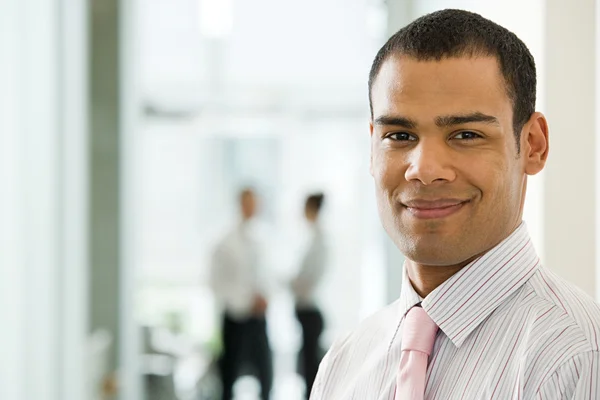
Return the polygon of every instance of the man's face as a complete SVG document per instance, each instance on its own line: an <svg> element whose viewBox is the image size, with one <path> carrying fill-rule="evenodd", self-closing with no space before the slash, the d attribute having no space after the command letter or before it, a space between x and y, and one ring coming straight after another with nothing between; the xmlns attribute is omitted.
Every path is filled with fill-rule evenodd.
<svg viewBox="0 0 600 400"><path fill-rule="evenodd" d="M405 56L392 56L384 63L372 88L373 119L371 126L371 172L375 180L379 212L384 228L407 258L424 265L456 265L482 254L508 236L520 224L526 184L524 151L518 154L513 128L513 109L496 59L492 57L444 59L440 61L421 61Z"/></svg>
<svg viewBox="0 0 600 400"><path fill-rule="evenodd" d="M247 192L242 195L241 200L241 207L242 215L245 220L250 219L256 215L258 206L256 196L253 192Z"/></svg>

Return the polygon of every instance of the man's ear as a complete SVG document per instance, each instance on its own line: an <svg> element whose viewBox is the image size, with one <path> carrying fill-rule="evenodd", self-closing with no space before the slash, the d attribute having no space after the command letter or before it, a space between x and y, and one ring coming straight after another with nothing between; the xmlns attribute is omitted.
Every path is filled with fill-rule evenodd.
<svg viewBox="0 0 600 400"><path fill-rule="evenodd" d="M548 124L544 115L536 111L525 125L521 133L521 151L524 158L525 172L528 175L534 175L540 172L544 167L547 160L549 149L549 139Z"/></svg>
<svg viewBox="0 0 600 400"><path fill-rule="evenodd" d="M373 157L372 144L371 143L371 145L370 152L369 171L372 177L373 175ZM369 123L370 138L372 139L373 136L373 129L374 129L373 125L373 121L371 120ZM371 141L371 142L372 143L372 140Z"/></svg>

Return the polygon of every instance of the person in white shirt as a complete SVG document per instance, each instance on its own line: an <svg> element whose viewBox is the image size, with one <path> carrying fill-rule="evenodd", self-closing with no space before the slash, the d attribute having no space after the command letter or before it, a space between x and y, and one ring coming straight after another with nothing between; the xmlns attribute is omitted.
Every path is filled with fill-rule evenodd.
<svg viewBox="0 0 600 400"><path fill-rule="evenodd" d="M257 231L254 219L258 209L257 197L252 189L244 189L239 196L242 219L218 244L214 250L211 271L211 285L217 300L223 309L222 337L223 349L219 363L223 388L222 400L232 399L232 386L242 371L240 367L249 366L254 368L260 382L262 399L268 399L272 384L272 356L267 334L267 328L265 315L267 307L266 282L264 268L264 252L260 236Z"/></svg>
<svg viewBox="0 0 600 400"><path fill-rule="evenodd" d="M319 218L325 196L321 193L308 196L305 202L304 215L310 227L310 238L305 252L302 259L299 272L291 282L291 286L295 299L296 316L302 328L302 347L300 353L302 372L306 387L306 396L308 399L321 360L323 351L318 343L324 327L324 323L322 313L317 305L316 292L326 269L327 260L327 248L323 232L319 222Z"/></svg>
<svg viewBox="0 0 600 400"><path fill-rule="evenodd" d="M369 75L371 152L370 171L374 179L379 215L386 232L405 256L404 279L398 300L362 322L356 330L335 342L323 360L310 398L314 400L359 400L600 399L600 308L591 298L542 266L522 219L528 176L541 172L548 157L548 125L544 115L535 111L536 89L535 61L526 46L515 34L477 14L460 10L441 10L419 18L393 35L376 55ZM576 140L576 132L560 132L571 135Z"/></svg>

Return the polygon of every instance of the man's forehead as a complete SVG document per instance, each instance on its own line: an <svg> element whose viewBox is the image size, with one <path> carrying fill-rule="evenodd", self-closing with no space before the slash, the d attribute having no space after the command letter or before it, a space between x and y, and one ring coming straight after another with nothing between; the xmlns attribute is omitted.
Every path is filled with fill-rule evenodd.
<svg viewBox="0 0 600 400"><path fill-rule="evenodd" d="M378 114L388 113L398 107L423 107L440 109L438 114L451 114L474 111L479 104L487 104L493 108L508 106L512 108L512 102L508 96L505 83L494 57L462 58L422 61L409 57L399 57L392 57L383 64L379 74L374 82L371 95L374 117Z"/></svg>
<svg viewBox="0 0 600 400"><path fill-rule="evenodd" d="M504 88L505 82L497 58L492 56L447 57L439 60L433 59L422 60L406 55L392 55L385 60L373 83L373 90L382 90L380 89L402 91L412 87L438 83L453 83L457 84L461 83L468 86L491 85Z"/></svg>

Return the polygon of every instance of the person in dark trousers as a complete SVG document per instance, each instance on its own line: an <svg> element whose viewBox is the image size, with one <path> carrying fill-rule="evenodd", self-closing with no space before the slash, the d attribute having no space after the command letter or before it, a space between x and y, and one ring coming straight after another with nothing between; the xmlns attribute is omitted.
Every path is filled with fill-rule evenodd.
<svg viewBox="0 0 600 400"><path fill-rule="evenodd" d="M244 367L250 367L260 381L262 400L268 400L272 384L272 356L267 333L267 324L265 316L267 305L266 294L267 278L264 269L264 262L260 232L253 218L257 212L257 195L250 189L244 189L240 195L241 222L221 240L214 251L211 273L211 285L217 299L223 309L222 336L223 351L219 363L223 388L222 399L229 400L233 398L233 386L237 378L244 372Z"/></svg>
<svg viewBox="0 0 600 400"><path fill-rule="evenodd" d="M316 376L323 352L319 345L319 339L324 327L323 317L316 303L315 292L325 272L327 261L327 249L321 227L319 223L319 217L324 199L322 192L308 196L305 202L304 214L310 227L310 239L300 265L300 271L293 280L291 286L295 297L296 307L296 315L302 329L302 346L300 354L300 362L301 370L306 386L306 397L309 397Z"/></svg>

